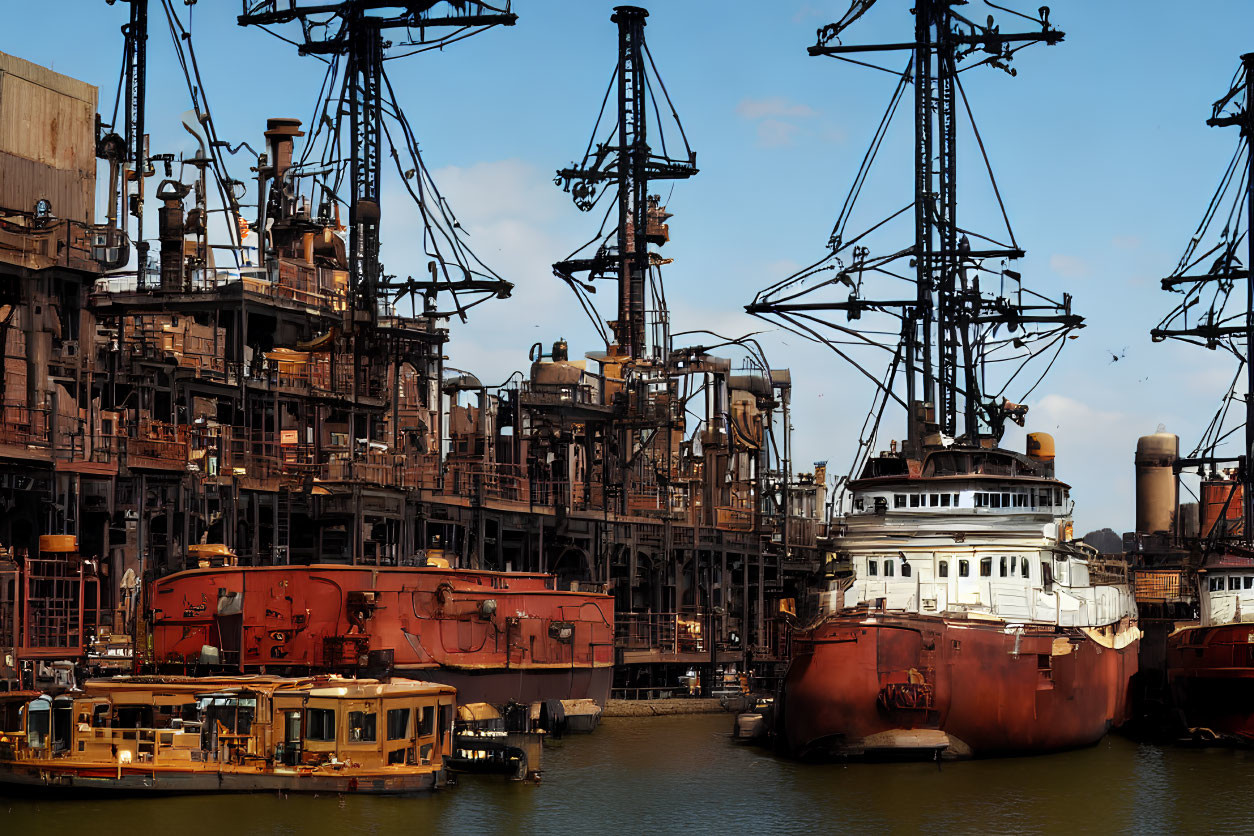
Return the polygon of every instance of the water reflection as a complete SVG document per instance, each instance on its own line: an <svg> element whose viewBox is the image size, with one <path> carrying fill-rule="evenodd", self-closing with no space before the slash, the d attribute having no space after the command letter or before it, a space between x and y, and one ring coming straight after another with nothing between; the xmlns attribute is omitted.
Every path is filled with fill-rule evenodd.
<svg viewBox="0 0 1254 836"><path fill-rule="evenodd" d="M712 716L607 721L594 736L568 738L546 752L545 779L539 786L514 784L493 778L463 778L458 787L430 796L412 798L231 796L130 800L53 802L0 797L0 832L172 836L219 834L545 833L918 832L1070 833L1254 831L1254 818L1233 788L1254 780L1254 755L1241 751L1164 748L1111 737L1092 748L1050 756L944 764L804 765L729 743L730 717Z"/></svg>

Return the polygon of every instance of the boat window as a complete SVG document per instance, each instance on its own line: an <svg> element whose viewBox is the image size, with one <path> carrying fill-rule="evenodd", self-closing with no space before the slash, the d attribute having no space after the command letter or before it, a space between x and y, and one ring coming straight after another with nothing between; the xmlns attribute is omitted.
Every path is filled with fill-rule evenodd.
<svg viewBox="0 0 1254 836"><path fill-rule="evenodd" d="M387 713L387 740L398 740L408 737L408 730L411 712L410 708L402 708L398 709L390 709Z"/></svg>
<svg viewBox="0 0 1254 836"><path fill-rule="evenodd" d="M991 577L992 573L992 558L990 557L980 558L980 577Z"/></svg>
<svg viewBox="0 0 1254 836"><path fill-rule="evenodd" d="M1030 571L1029 560L1027 556L1021 556L1021 576L1026 579L1030 577Z"/></svg>
<svg viewBox="0 0 1254 836"><path fill-rule="evenodd" d="M1254 576L1244 576L1244 589L1250 589L1254 588Z"/></svg>
<svg viewBox="0 0 1254 836"><path fill-rule="evenodd" d="M1026 507L1026 496L1023 492L1019 492L1014 495L1014 507Z"/></svg>
<svg viewBox="0 0 1254 836"><path fill-rule="evenodd" d="M987 494L980 492L973 493L974 501L974 507L985 507L987 503Z"/></svg>
<svg viewBox="0 0 1254 836"><path fill-rule="evenodd" d="M894 562L892 559L885 559L883 563L883 573L885 577L891 577L895 575Z"/></svg>
<svg viewBox="0 0 1254 836"><path fill-rule="evenodd" d="M874 559L868 559L868 575L873 577L878 575L878 561Z"/></svg>
<svg viewBox="0 0 1254 836"><path fill-rule="evenodd" d="M969 577L969 560L961 559L958 563L958 573L959 577Z"/></svg>
<svg viewBox="0 0 1254 836"><path fill-rule="evenodd" d="M1218 582L1222 580L1221 578L1212 577L1208 579L1208 587L1209 591L1215 591L1220 588Z"/></svg>
<svg viewBox="0 0 1254 836"><path fill-rule="evenodd" d="M998 493L992 493L988 495L990 507L994 508L998 508L1002 507L1002 495Z"/></svg>
<svg viewBox="0 0 1254 836"><path fill-rule="evenodd" d="M901 577L911 577L912 573L912 569L911 565L906 561L902 561L901 566Z"/></svg>
<svg viewBox="0 0 1254 836"><path fill-rule="evenodd" d="M349 742L372 742L376 740L376 714L372 712L365 712L356 711L348 713L349 731Z"/></svg>
<svg viewBox="0 0 1254 836"><path fill-rule="evenodd" d="M1012 506L1011 494L1007 492L1001 494L1002 498L1002 507L1008 508Z"/></svg>
<svg viewBox="0 0 1254 836"><path fill-rule="evenodd" d="M952 503L955 507L959 506L959 494L955 493L952 496Z"/></svg>
<svg viewBox="0 0 1254 836"><path fill-rule="evenodd" d="M947 560L940 560L938 566L938 576L941 578L948 578L948 573L949 565Z"/></svg>
<svg viewBox="0 0 1254 836"><path fill-rule="evenodd" d="M421 718L417 734L418 737L430 736L434 731L434 706L428 705L422 707Z"/></svg>
<svg viewBox="0 0 1254 836"><path fill-rule="evenodd" d="M935 507L939 506L940 502L940 498L938 494L930 494L930 506Z"/></svg>
<svg viewBox="0 0 1254 836"><path fill-rule="evenodd" d="M950 494L946 493L940 495L940 503L942 507L946 507L950 506L951 498Z"/></svg>
<svg viewBox="0 0 1254 836"><path fill-rule="evenodd" d="M1229 590L1236 590L1240 589L1240 576L1229 576L1228 586Z"/></svg>
<svg viewBox="0 0 1254 836"><path fill-rule="evenodd" d="M920 494L910 494L910 507L920 507Z"/></svg>
<svg viewBox="0 0 1254 836"><path fill-rule="evenodd" d="M894 494L894 508L906 508L906 495L902 494Z"/></svg>
<svg viewBox="0 0 1254 836"><path fill-rule="evenodd" d="M1049 495L1049 491L1045 490L1040 490L1038 497L1038 505L1042 508L1047 508L1051 506Z"/></svg>
<svg viewBox="0 0 1254 836"><path fill-rule="evenodd" d="M306 739L316 741L335 741L335 713L334 709L309 708L306 713L306 724L307 730Z"/></svg>
<svg viewBox="0 0 1254 836"><path fill-rule="evenodd" d="M1007 556L1001 555L999 562L999 576L1003 578L1007 577Z"/></svg>

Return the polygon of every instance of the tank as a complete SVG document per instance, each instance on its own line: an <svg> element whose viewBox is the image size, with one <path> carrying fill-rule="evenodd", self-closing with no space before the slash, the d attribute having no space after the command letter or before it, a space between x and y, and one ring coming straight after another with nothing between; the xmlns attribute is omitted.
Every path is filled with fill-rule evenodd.
<svg viewBox="0 0 1254 836"><path fill-rule="evenodd" d="M1136 532L1143 534L1173 531L1178 499L1178 482L1173 466L1178 457L1179 437L1164 431L1138 438L1135 459L1136 485Z"/></svg>
<svg viewBox="0 0 1254 836"><path fill-rule="evenodd" d="M1244 505L1243 498L1244 493L1242 484L1232 479L1212 479L1201 482L1200 534L1204 537L1219 536L1234 536L1242 533L1242 521Z"/></svg>
<svg viewBox="0 0 1254 836"><path fill-rule="evenodd" d="M1028 433L1026 439L1026 451L1029 458L1043 462L1053 462L1055 458L1055 441L1051 434L1039 432Z"/></svg>

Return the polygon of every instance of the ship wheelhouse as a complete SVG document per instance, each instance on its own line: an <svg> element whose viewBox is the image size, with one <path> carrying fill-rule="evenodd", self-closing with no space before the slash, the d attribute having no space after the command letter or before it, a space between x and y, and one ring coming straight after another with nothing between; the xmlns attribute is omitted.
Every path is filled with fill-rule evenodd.
<svg viewBox="0 0 1254 836"><path fill-rule="evenodd" d="M861 477L850 484L851 501L837 545L851 572L849 577L834 583L825 602L830 613L846 608L939 615L981 616L1016 623L1034 622L1083 628L1113 623L1133 613L1130 597L1113 578L1091 577L1089 561L1095 554L1072 541L1070 487L1054 478L1053 462L997 448L951 447L926 450L917 459L892 451L869 460Z"/></svg>
<svg viewBox="0 0 1254 836"><path fill-rule="evenodd" d="M1200 575L1201 624L1206 627L1232 623L1254 621L1254 558L1235 555L1224 555L1209 561Z"/></svg>

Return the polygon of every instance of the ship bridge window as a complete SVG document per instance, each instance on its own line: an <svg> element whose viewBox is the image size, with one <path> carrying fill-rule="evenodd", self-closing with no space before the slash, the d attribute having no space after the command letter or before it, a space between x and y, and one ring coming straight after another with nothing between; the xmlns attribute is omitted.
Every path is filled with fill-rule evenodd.
<svg viewBox="0 0 1254 836"><path fill-rule="evenodd" d="M1240 576L1233 576L1229 576L1228 583L1228 590L1240 590L1241 581Z"/></svg>
<svg viewBox="0 0 1254 836"><path fill-rule="evenodd" d="M992 573L992 557L986 557L980 559L979 569L980 577L991 577Z"/></svg>
<svg viewBox="0 0 1254 836"><path fill-rule="evenodd" d="M893 577L895 573L894 562L892 559L885 559L883 563L883 575L886 577Z"/></svg>
<svg viewBox="0 0 1254 836"><path fill-rule="evenodd" d="M376 740L376 714L372 712L353 711L348 713L349 729L349 741L354 742L372 742Z"/></svg>
<svg viewBox="0 0 1254 836"><path fill-rule="evenodd" d="M874 577L878 575L878 561L874 559L869 559L867 564L868 574L869 576Z"/></svg>
<svg viewBox="0 0 1254 836"><path fill-rule="evenodd" d="M423 737L431 735L434 730L434 707L429 705L423 706L418 731L418 737Z"/></svg>
<svg viewBox="0 0 1254 836"><path fill-rule="evenodd" d="M1248 590L1254 588L1254 576L1245 576L1243 580L1244 580L1244 589Z"/></svg>
<svg viewBox="0 0 1254 836"><path fill-rule="evenodd" d="M951 500L951 495L947 493L940 495L940 504L942 507L946 507L950 506Z"/></svg>
<svg viewBox="0 0 1254 836"><path fill-rule="evenodd" d="M335 713L334 709L309 708L306 713L306 739L313 741L335 741Z"/></svg>
<svg viewBox="0 0 1254 836"><path fill-rule="evenodd" d="M948 576L949 564L947 560L941 560L938 564L938 577L943 578L947 578Z"/></svg>
<svg viewBox="0 0 1254 836"><path fill-rule="evenodd" d="M1006 555L1002 555L999 560L999 576L1003 578L1007 577L1007 563L1008 559Z"/></svg>
<svg viewBox="0 0 1254 836"><path fill-rule="evenodd" d="M902 494L894 494L894 508L905 508L907 503L906 500L906 495Z"/></svg>
<svg viewBox="0 0 1254 836"><path fill-rule="evenodd" d="M399 709L390 709L387 713L387 739L390 741L403 739L408 737L408 728L412 709L406 708Z"/></svg>
<svg viewBox="0 0 1254 836"><path fill-rule="evenodd" d="M1030 570L1029 561L1027 556L1021 556L1021 576L1025 579L1030 578Z"/></svg>
<svg viewBox="0 0 1254 836"><path fill-rule="evenodd" d="M940 496L937 494L930 494L929 497L930 503L929 501L930 506L934 507L938 507L940 504Z"/></svg>
<svg viewBox="0 0 1254 836"><path fill-rule="evenodd" d="M920 507L920 494L910 494L910 507Z"/></svg>
<svg viewBox="0 0 1254 836"><path fill-rule="evenodd" d="M965 559L961 559L958 563L958 573L959 577L969 577L969 561Z"/></svg>
<svg viewBox="0 0 1254 836"><path fill-rule="evenodd" d="M907 578L912 576L912 569L911 564L903 560L901 564L901 573L900 573L903 578Z"/></svg>
<svg viewBox="0 0 1254 836"><path fill-rule="evenodd" d="M1026 507L1027 503L1027 498L1025 494L1021 492L1014 493L1014 502L1013 500L1014 507Z"/></svg>

